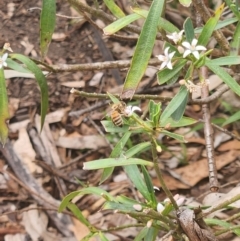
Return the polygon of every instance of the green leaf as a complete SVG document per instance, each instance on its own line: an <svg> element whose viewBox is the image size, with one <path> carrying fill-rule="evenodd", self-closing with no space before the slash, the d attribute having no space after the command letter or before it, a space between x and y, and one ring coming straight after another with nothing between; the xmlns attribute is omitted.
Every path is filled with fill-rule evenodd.
<svg viewBox="0 0 240 241"><path fill-rule="evenodd" d="M176 110L172 113L171 118L175 121L177 122L180 121L183 116L183 115L185 111L188 100L188 94L187 96L186 94L185 99L182 100L182 102Z"/></svg>
<svg viewBox="0 0 240 241"><path fill-rule="evenodd" d="M207 67L222 79L224 83L228 85L231 90L240 96L240 87L236 81L223 69L219 66L217 65L213 65L207 61L206 64Z"/></svg>
<svg viewBox="0 0 240 241"><path fill-rule="evenodd" d="M157 235L158 233L158 229L153 227L150 227L148 230L147 234L144 239L144 241L152 241L156 240Z"/></svg>
<svg viewBox="0 0 240 241"><path fill-rule="evenodd" d="M124 169L127 174L129 178L135 186L137 189L143 196L148 202L151 202L151 196L148 191L146 184L142 178L142 175L139 170L137 166L138 165L128 165L130 166L125 166Z"/></svg>
<svg viewBox="0 0 240 241"><path fill-rule="evenodd" d="M143 142L141 143L140 143L134 146L127 151L126 150L125 157L128 158L129 158L137 154L141 154L139 153L146 151L147 149L148 151L151 146L151 143L149 142Z"/></svg>
<svg viewBox="0 0 240 241"><path fill-rule="evenodd" d="M108 8L115 17L120 18L124 17L125 15L121 9L119 7L114 1L115 0L104 0L104 2Z"/></svg>
<svg viewBox="0 0 240 241"><path fill-rule="evenodd" d="M222 227L227 228L231 228L233 225L232 224L222 220L214 219L206 218L208 219L204 219L204 223L205 221L207 225L221 226ZM233 232L238 236L240 236L240 229L238 228L234 229L231 231Z"/></svg>
<svg viewBox="0 0 240 241"><path fill-rule="evenodd" d="M127 159L123 157L124 158L119 157L121 158L109 158L97 160L86 162L83 165L83 170L92 170L106 168L110 167L123 166L135 164L140 165L146 165L153 166L153 163L149 161L146 161L142 159L135 158L131 158Z"/></svg>
<svg viewBox="0 0 240 241"><path fill-rule="evenodd" d="M133 14L128 15L121 18L112 23L103 29L104 34L107 35L111 35L115 33L128 25L134 21L141 18L141 16L137 14L133 13Z"/></svg>
<svg viewBox="0 0 240 241"><path fill-rule="evenodd" d="M226 125L237 121L240 120L240 111L237 111L234 115L231 116L221 125L224 126Z"/></svg>
<svg viewBox="0 0 240 241"><path fill-rule="evenodd" d="M238 19L240 19L239 6L239 4L236 0L235 4L232 0L225 0L224 2L226 3L229 8L234 14L237 18L238 16Z"/></svg>
<svg viewBox="0 0 240 241"><path fill-rule="evenodd" d="M123 195L119 195L121 196L117 196L116 199L119 203L128 204L134 206L132 205L139 204L139 202L138 202L134 199L132 199ZM141 205L143 205L142 202Z"/></svg>
<svg viewBox="0 0 240 241"><path fill-rule="evenodd" d="M164 1L153 0L152 4L150 8L149 13L145 21L140 35L137 43L136 47L128 73L126 78L121 96L122 99L132 98L133 95L136 90L138 85L141 80L142 76L143 76L148 65L148 62L151 56L157 32L158 23L163 9Z"/></svg>
<svg viewBox="0 0 240 241"><path fill-rule="evenodd" d="M48 107L48 87L46 79L40 68L30 59L27 57L20 54L13 54L9 56L13 59L16 59L25 64L28 69L33 73L37 81L40 88L41 94L41 130L42 128L44 123L45 117L47 113Z"/></svg>
<svg viewBox="0 0 240 241"><path fill-rule="evenodd" d="M104 233L100 232L98 233L101 241L109 241L109 238L108 240Z"/></svg>
<svg viewBox="0 0 240 241"><path fill-rule="evenodd" d="M112 121L101 121L101 123L103 126L106 132L115 133L124 133L128 131L129 127L130 126L124 125L122 127L118 127L115 125L114 125Z"/></svg>
<svg viewBox="0 0 240 241"><path fill-rule="evenodd" d="M104 210L110 210L108 209L115 210L126 211L130 212L129 211L133 212L136 211L133 206L133 204L123 204L110 201L109 201L105 203L103 207ZM137 212L136 213L137 215Z"/></svg>
<svg viewBox="0 0 240 241"><path fill-rule="evenodd" d="M31 71L30 71L15 61L9 58L5 61L7 62L7 66L12 69L22 73L31 73Z"/></svg>
<svg viewBox="0 0 240 241"><path fill-rule="evenodd" d="M82 213L77 206L73 203L71 203L69 202L67 206L67 208L69 208L73 214L77 217L77 219L88 227L91 226L89 222L87 220L83 215Z"/></svg>
<svg viewBox="0 0 240 241"><path fill-rule="evenodd" d="M134 239L134 241L142 241L145 236L147 235L148 230L149 229L145 226L137 235Z"/></svg>
<svg viewBox="0 0 240 241"><path fill-rule="evenodd" d="M112 94L108 92L107 93L107 94L113 103L116 104L120 103L120 100Z"/></svg>
<svg viewBox="0 0 240 241"><path fill-rule="evenodd" d="M4 71L2 67L0 70L0 141L4 147L8 137L8 127L6 123L7 121L10 117L8 109L8 98L7 94L6 83L4 75Z"/></svg>
<svg viewBox="0 0 240 241"><path fill-rule="evenodd" d="M165 123L168 118L180 107L182 103L186 98L186 97L188 94L188 92L185 86L181 86L179 91L175 96L170 102L163 112L160 118L160 124L163 123Z"/></svg>
<svg viewBox="0 0 240 241"><path fill-rule="evenodd" d="M183 59L179 60L176 64L175 63L172 70L168 69L167 68L162 70L158 72L157 77L158 75L158 83L161 85L169 81L177 76L178 77L180 73L180 72L185 64L186 64L187 60Z"/></svg>
<svg viewBox="0 0 240 241"><path fill-rule="evenodd" d="M71 193L64 197L64 198L61 203L59 207L58 212L62 212L68 205L71 200L77 196L89 194L93 194L97 195L101 197L104 196L108 198L108 200L115 200L115 198L109 194L109 193L102 189L97 187L88 187L77 191L75 191Z"/></svg>
<svg viewBox="0 0 240 241"><path fill-rule="evenodd" d="M161 133L166 135L181 142L182 142L186 143L186 139L185 141L184 136L177 134L164 130L162 130Z"/></svg>
<svg viewBox="0 0 240 241"><path fill-rule="evenodd" d="M186 40L190 43L191 43L194 37L194 30L192 20L189 18L188 17L185 21L183 26L186 38Z"/></svg>
<svg viewBox="0 0 240 241"><path fill-rule="evenodd" d="M151 120L155 128L156 126L157 128L159 121L159 120L161 113L161 102L157 103L156 103L152 100L150 100L149 103L149 116L150 122Z"/></svg>
<svg viewBox="0 0 240 241"><path fill-rule="evenodd" d="M43 0L43 4L41 13L40 22L40 43L41 55L43 59L47 53L49 45L51 41L52 35L54 31L56 19L56 4L55 0Z"/></svg>
<svg viewBox="0 0 240 241"><path fill-rule="evenodd" d="M131 135L131 132L126 132L119 142L116 145L112 151L110 155L110 158L114 158L118 157L122 154L123 150L123 148L126 144L128 140ZM108 167L110 168L105 168L103 172L100 180L100 184L102 183L110 177L114 169L114 167Z"/></svg>
<svg viewBox="0 0 240 241"><path fill-rule="evenodd" d="M141 166L143 175L144 177L145 182L147 186L148 191L150 194L151 201L153 209L154 208L158 207L157 206L157 202L154 189L153 190L153 185L151 179L151 178L147 170L144 166Z"/></svg>
<svg viewBox="0 0 240 241"><path fill-rule="evenodd" d="M217 30L223 28L232 24L238 21L239 20L235 17L233 18L228 18L222 21L219 21L216 26L214 30ZM199 28L195 28L194 32L196 33L194 34L200 34L202 32L203 28L204 27L197 27Z"/></svg>
<svg viewBox="0 0 240 241"><path fill-rule="evenodd" d="M208 58L207 62L208 64L221 66L228 65L236 65L240 64L240 57L238 56L225 56L227 57L222 57L215 59L209 60Z"/></svg>
<svg viewBox="0 0 240 241"><path fill-rule="evenodd" d="M172 23L165 19L160 17L158 25L158 28L161 28L167 32L171 33L175 32L179 32L179 29L174 25ZM149 11L143 9L137 8L133 8L132 10L133 12L138 14L145 18L147 18Z"/></svg>
<svg viewBox="0 0 240 241"><path fill-rule="evenodd" d="M161 127L166 127L164 126L169 125L170 128L182 127L191 125L197 123L198 121L194 119L187 117L185 117L183 116L180 121L177 122L172 119L173 118L168 118L165 122L161 122L160 128Z"/></svg>
<svg viewBox="0 0 240 241"><path fill-rule="evenodd" d="M230 48L231 46L230 51L230 55L233 56L237 57L238 53L239 55L240 41L240 21L239 21L235 29L233 36L233 40L231 41Z"/></svg>
<svg viewBox="0 0 240 241"><path fill-rule="evenodd" d="M201 45L206 46L209 41L212 34L219 20L224 8L224 4L222 4L215 12L215 13L207 22L204 26L202 31L198 39L198 45Z"/></svg>

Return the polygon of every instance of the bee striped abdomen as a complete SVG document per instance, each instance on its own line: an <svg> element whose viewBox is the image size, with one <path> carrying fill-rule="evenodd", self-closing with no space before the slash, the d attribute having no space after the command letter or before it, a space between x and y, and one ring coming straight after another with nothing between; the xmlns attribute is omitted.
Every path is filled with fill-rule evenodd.
<svg viewBox="0 0 240 241"><path fill-rule="evenodd" d="M113 110L111 114L111 118L113 123L115 123L113 124L117 126L121 126L123 125L123 121L122 116L117 110Z"/></svg>

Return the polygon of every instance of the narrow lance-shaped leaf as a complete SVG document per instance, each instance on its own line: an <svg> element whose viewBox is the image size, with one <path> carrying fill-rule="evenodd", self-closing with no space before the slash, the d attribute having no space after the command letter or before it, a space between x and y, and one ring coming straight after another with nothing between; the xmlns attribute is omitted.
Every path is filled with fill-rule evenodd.
<svg viewBox="0 0 240 241"><path fill-rule="evenodd" d="M118 18L124 17L126 15L123 12L115 2L114 0L104 0L104 2L113 15Z"/></svg>
<svg viewBox="0 0 240 241"><path fill-rule="evenodd" d="M137 158L131 158L127 159L123 158L107 158L105 159L97 160L86 162L84 163L83 168L85 170L92 170L105 168L112 167L123 166L135 164L140 165L146 165L153 166L152 162Z"/></svg>
<svg viewBox="0 0 240 241"><path fill-rule="evenodd" d="M54 0L43 0L40 22L40 46L42 58L44 58L47 53L49 45L51 41L52 35L54 31L56 19L56 1Z"/></svg>
<svg viewBox="0 0 240 241"><path fill-rule="evenodd" d="M227 57L222 57L214 59L208 60L207 61L209 64L214 65L222 66L227 65L236 65L240 64L240 56L225 56Z"/></svg>
<svg viewBox="0 0 240 241"><path fill-rule="evenodd" d="M103 29L104 34L107 35L111 35L115 33L128 25L134 21L141 18L141 16L137 14L134 13L123 17L117 20L109 25Z"/></svg>
<svg viewBox="0 0 240 241"><path fill-rule="evenodd" d="M183 28L184 26L184 30L186 37L186 39L189 43L192 42L192 41L194 37L194 30L192 20L189 18L187 18L184 23Z"/></svg>
<svg viewBox="0 0 240 241"><path fill-rule="evenodd" d="M214 30L217 30L223 28L232 24L238 21L238 18L234 17L235 18L228 18L222 21L219 21L216 26ZM194 29L195 34L198 34L202 32L203 28L204 27L199 27Z"/></svg>
<svg viewBox="0 0 240 241"><path fill-rule="evenodd" d="M48 107L48 88L46 79L40 68L30 59L27 57L20 54L13 54L9 56L13 59L16 59L25 64L28 69L33 73L37 81L40 88L41 94L41 128L42 128L44 123L45 117L47 113Z"/></svg>
<svg viewBox="0 0 240 241"><path fill-rule="evenodd" d="M143 180L141 172L139 170L137 165L128 165L130 166L125 166L124 169L127 174L129 178L138 190L143 196L146 200L150 202L151 200L151 196L147 189L147 187L145 181Z"/></svg>
<svg viewBox="0 0 240 241"><path fill-rule="evenodd" d="M153 0L152 4L150 8L149 13L143 27L139 38L136 47L132 60L131 65L126 78L121 96L122 99L131 99L134 93L135 92L140 81L143 76L148 64L148 62L151 56L157 32L157 29L159 18L161 15L164 3L164 1Z"/></svg>
<svg viewBox="0 0 240 241"><path fill-rule="evenodd" d="M240 43L240 23L239 21L236 27L234 32L233 39L230 45L231 49L230 47L231 51L230 49L230 55L235 56L239 55Z"/></svg>
<svg viewBox="0 0 240 241"><path fill-rule="evenodd" d="M206 61L206 66L222 79L224 83L228 85L231 90L240 96L240 87L236 80L231 77L226 71L219 66L215 65L212 65L211 62Z"/></svg>
<svg viewBox="0 0 240 241"><path fill-rule="evenodd" d="M207 22L203 28L203 29L198 39L198 45L201 45L206 46L219 20L224 8L224 4L222 4L216 11L213 17L210 18Z"/></svg>
<svg viewBox="0 0 240 241"><path fill-rule="evenodd" d="M161 17L159 19L158 27L163 29L167 32L171 33L175 32L179 32L179 29L177 27L167 20ZM131 10L135 13L140 14L138 15L145 17L143 18L147 18L147 16L149 12L149 11L142 9L138 8L134 8Z"/></svg>
<svg viewBox="0 0 240 241"><path fill-rule="evenodd" d="M175 96L170 102L163 112L160 118L160 126L162 122L165 123L168 118L181 106L183 101L185 101L186 97L188 94L188 92L185 86L181 86L179 91Z"/></svg>
<svg viewBox="0 0 240 241"><path fill-rule="evenodd" d="M6 123L10 116L9 117L8 104L8 99L6 85L3 68L1 68L0 71L0 141L4 147L5 142L6 143L8 135L8 127Z"/></svg>
<svg viewBox="0 0 240 241"><path fill-rule="evenodd" d="M128 140L131 135L131 132L126 132L119 142L116 144L110 155L110 158L116 158L120 156L123 151L123 147L124 147ZM114 167L107 167L109 168L105 168L103 172L101 177L100 184L102 183L110 177L114 169Z"/></svg>

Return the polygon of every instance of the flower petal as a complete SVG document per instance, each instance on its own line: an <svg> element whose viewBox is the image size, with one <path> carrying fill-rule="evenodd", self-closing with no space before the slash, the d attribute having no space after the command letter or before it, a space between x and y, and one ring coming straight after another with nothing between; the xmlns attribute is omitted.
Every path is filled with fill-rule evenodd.
<svg viewBox="0 0 240 241"><path fill-rule="evenodd" d="M169 57L169 59L170 61L173 57L175 53L175 51L171 53L170 53L168 57Z"/></svg>
<svg viewBox="0 0 240 241"><path fill-rule="evenodd" d="M196 46L195 50L196 49L198 51L207 50L206 47L200 45Z"/></svg>
<svg viewBox="0 0 240 241"><path fill-rule="evenodd" d="M5 62L8 56L8 53L5 53L2 57L2 61Z"/></svg>
<svg viewBox="0 0 240 241"><path fill-rule="evenodd" d="M198 40L194 38L192 41L191 46L192 44L192 48L194 45L194 48L197 44Z"/></svg>
<svg viewBox="0 0 240 241"><path fill-rule="evenodd" d="M169 69L173 69L171 61L170 60L167 64L167 68Z"/></svg>
<svg viewBox="0 0 240 241"><path fill-rule="evenodd" d="M164 68L167 64L167 62L165 61L161 64L160 69L160 70Z"/></svg>
<svg viewBox="0 0 240 241"><path fill-rule="evenodd" d="M157 55L159 56L155 56L161 61L165 61L166 59L167 58L163 55Z"/></svg>
<svg viewBox="0 0 240 241"><path fill-rule="evenodd" d="M196 59L199 59L200 57L199 52L197 51L193 51L192 53Z"/></svg>
<svg viewBox="0 0 240 241"><path fill-rule="evenodd" d="M164 51L165 56L168 56L168 52L170 47L167 47Z"/></svg>
<svg viewBox="0 0 240 241"><path fill-rule="evenodd" d="M191 55L191 50L188 49L184 51L183 58L187 57L190 53Z"/></svg>
<svg viewBox="0 0 240 241"><path fill-rule="evenodd" d="M183 42L182 45L183 46L188 49L192 48L191 47L191 46L189 42Z"/></svg>

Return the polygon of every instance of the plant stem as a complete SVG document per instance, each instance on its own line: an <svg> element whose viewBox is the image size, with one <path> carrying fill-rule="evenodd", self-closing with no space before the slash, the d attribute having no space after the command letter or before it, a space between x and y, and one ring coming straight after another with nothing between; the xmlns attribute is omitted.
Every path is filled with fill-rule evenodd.
<svg viewBox="0 0 240 241"><path fill-rule="evenodd" d="M155 170L158 178L160 182L162 188L165 193L170 200L173 205L173 207L176 209L174 210L178 210L178 206L172 194L168 188L165 183L160 169L158 165L157 148L156 150L155 139L154 141L152 136L152 151L154 167Z"/></svg>

